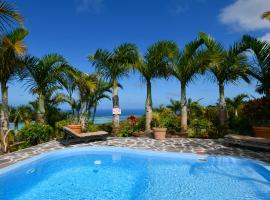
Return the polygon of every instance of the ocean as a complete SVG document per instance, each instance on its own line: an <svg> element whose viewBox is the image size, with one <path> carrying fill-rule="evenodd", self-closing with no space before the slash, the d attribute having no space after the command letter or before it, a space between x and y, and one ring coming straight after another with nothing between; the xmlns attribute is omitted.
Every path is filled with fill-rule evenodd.
<svg viewBox="0 0 270 200"><path fill-rule="evenodd" d="M102 124L112 122L112 110L110 109L98 109L96 115L94 124ZM122 109L122 113L120 116L120 121L122 121L126 119L130 116L133 115L138 117L141 116L145 113L145 110L143 109ZM24 123L19 123L18 129L20 130L20 129L24 127ZM10 129L14 129L14 123L10 123Z"/></svg>
<svg viewBox="0 0 270 200"><path fill-rule="evenodd" d="M97 110L97 112L95 120L95 124L101 124L105 123L112 122L112 110L110 109L99 109L101 110ZM126 117L132 116L130 115L138 116L138 117L143 115L145 112L145 110L143 109L122 109L122 114L120 116L120 122L128 118Z"/></svg>

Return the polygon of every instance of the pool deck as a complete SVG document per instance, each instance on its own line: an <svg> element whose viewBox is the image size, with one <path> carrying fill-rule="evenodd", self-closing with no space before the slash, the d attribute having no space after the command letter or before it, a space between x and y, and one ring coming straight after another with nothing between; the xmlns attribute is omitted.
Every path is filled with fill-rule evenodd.
<svg viewBox="0 0 270 200"><path fill-rule="evenodd" d="M31 147L18 151L6 154L0 156L0 169L21 161L43 153L66 148L68 148L94 146L126 147L127 148L140 149L156 151L176 152L183 153L203 153L211 155L216 155L237 156L259 160L270 164L270 152L259 151L255 151L236 147L227 147L222 144L223 139L214 140L210 139L176 138L169 138L165 140L161 141L156 140L148 138L134 138L136 137L122 138L110 137L105 141L98 141L94 142L77 144L66 147L62 145L57 141L55 140L35 146Z"/></svg>

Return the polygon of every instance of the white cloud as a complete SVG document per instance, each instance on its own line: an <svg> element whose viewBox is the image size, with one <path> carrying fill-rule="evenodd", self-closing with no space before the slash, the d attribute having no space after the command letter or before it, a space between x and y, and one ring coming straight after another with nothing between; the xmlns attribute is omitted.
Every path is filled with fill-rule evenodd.
<svg viewBox="0 0 270 200"><path fill-rule="evenodd" d="M270 33L268 33L263 36L258 39L265 41L266 41L270 43Z"/></svg>
<svg viewBox="0 0 270 200"><path fill-rule="evenodd" d="M90 12L94 14L98 14L102 11L103 5L103 0L78 0L78 4L76 9L78 13L85 12Z"/></svg>
<svg viewBox="0 0 270 200"><path fill-rule="evenodd" d="M220 22L224 24L229 25L237 31L254 31L259 30L270 29L270 25L269 21L265 20L262 20L261 17L262 13L268 10L270 10L270 0L236 0L234 3L222 9L220 14L219 17Z"/></svg>

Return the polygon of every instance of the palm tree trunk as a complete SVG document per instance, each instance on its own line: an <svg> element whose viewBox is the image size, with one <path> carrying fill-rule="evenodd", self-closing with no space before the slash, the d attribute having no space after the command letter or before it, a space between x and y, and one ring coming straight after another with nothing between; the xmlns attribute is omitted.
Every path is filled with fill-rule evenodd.
<svg viewBox="0 0 270 200"><path fill-rule="evenodd" d="M96 114L97 105L98 104L94 103L93 113L92 120L93 124L94 123Z"/></svg>
<svg viewBox="0 0 270 200"><path fill-rule="evenodd" d="M44 117L45 113L45 97L41 92L39 95L38 101L38 105L37 118L37 122L40 123L44 123L45 121Z"/></svg>
<svg viewBox="0 0 270 200"><path fill-rule="evenodd" d="M238 111L239 110L235 109L235 117L238 117Z"/></svg>
<svg viewBox="0 0 270 200"><path fill-rule="evenodd" d="M187 108L186 91L186 85L185 83L181 83L181 132L185 134L186 134L187 130L187 116L188 118Z"/></svg>
<svg viewBox="0 0 270 200"><path fill-rule="evenodd" d="M152 132L151 131L152 114L152 101L151 86L151 81L149 80L147 80L147 89L146 104L146 108L145 106L146 112L146 130L144 130L148 133Z"/></svg>
<svg viewBox="0 0 270 200"><path fill-rule="evenodd" d="M113 109L119 109L119 104L118 89L118 84L116 80L114 80L113 83L112 99L113 103ZM120 115L118 114L113 114L113 120L114 132L117 132L119 128L120 124Z"/></svg>
<svg viewBox="0 0 270 200"><path fill-rule="evenodd" d="M79 120L82 127L82 132L85 132L86 128L86 118L87 114L86 111L86 107L85 103L82 102L81 104L80 115Z"/></svg>
<svg viewBox="0 0 270 200"><path fill-rule="evenodd" d="M219 115L220 125L223 126L226 124L226 104L224 90L224 83L219 83L219 104L220 108Z"/></svg>
<svg viewBox="0 0 270 200"><path fill-rule="evenodd" d="M0 122L1 124L1 138L3 146L2 149L3 152L7 152L8 150L8 137L9 124L8 101L8 87L6 86L6 82L2 82L1 86L2 98L1 118Z"/></svg>

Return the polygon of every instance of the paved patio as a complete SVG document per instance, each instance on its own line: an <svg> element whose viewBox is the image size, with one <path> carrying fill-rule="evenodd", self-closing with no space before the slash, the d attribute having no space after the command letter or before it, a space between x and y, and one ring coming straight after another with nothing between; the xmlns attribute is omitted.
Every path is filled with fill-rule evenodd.
<svg viewBox="0 0 270 200"><path fill-rule="evenodd" d="M62 145L57 141L54 140L46 143L35 146L11 153L0 156L0 168L8 166L25 159L47 152L53 151L59 149L79 147L92 146L106 146L125 147L129 148L171 152L188 153L204 152L211 155L222 155L239 156L263 161L270 164L270 152L256 151L234 147L227 147L222 144L222 139L217 140L205 139L178 138L169 138L163 141L158 141L153 139L147 138L119 138L111 137L104 141L99 141L88 143L84 143L73 145L66 147Z"/></svg>

